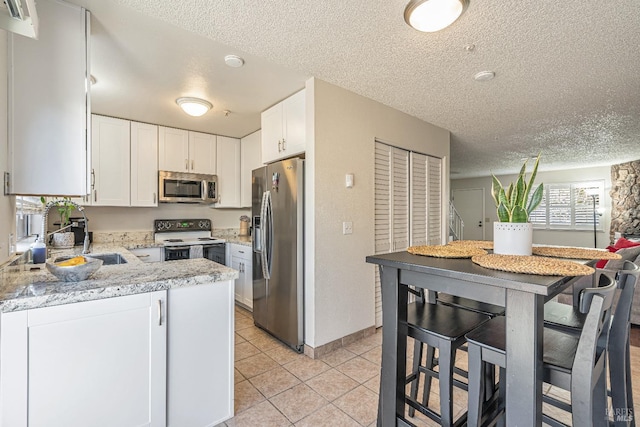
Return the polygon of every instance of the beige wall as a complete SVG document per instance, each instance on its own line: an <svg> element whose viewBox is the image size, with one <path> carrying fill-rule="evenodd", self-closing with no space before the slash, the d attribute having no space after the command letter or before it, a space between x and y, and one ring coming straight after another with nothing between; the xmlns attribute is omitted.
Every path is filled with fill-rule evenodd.
<svg viewBox="0 0 640 427"><path fill-rule="evenodd" d="M0 174L8 170L8 152L7 129L7 34L4 30L0 30ZM11 196L5 196L0 192L0 263L6 262L11 255L10 250L10 235L13 234L15 240L15 197Z"/></svg>
<svg viewBox="0 0 640 427"><path fill-rule="evenodd" d="M312 125L308 129L306 206L308 223L313 217L315 229L306 228L307 267L305 289L307 295L307 312L306 343L314 348L374 325L374 266L365 263L365 257L374 253L374 143L376 138L392 145L443 158L445 201L448 197L449 132L369 99L317 79L311 79L307 84L308 119L312 115ZM353 221L353 235L342 235L342 221ZM345 173L355 174L355 183L352 189L345 188Z"/></svg>
<svg viewBox="0 0 640 427"><path fill-rule="evenodd" d="M548 184L600 180L605 180L604 202L605 212L601 219L603 224L603 231L597 231L598 248L605 248L609 243L608 231L610 222L611 200L608 193L611 188L611 180L610 167L597 167L548 172L538 172L536 182ZM533 241L538 244L579 246L584 247L594 247L593 230L570 231L558 230L534 230ZM491 196L491 176L486 177L451 180L451 190L485 188L485 212L484 217L490 219L490 223L485 223L485 239L492 240L493 236L493 222L497 220L495 205ZM504 185L516 181L517 175L497 176ZM541 158L541 166L544 161L544 157Z"/></svg>
<svg viewBox="0 0 640 427"><path fill-rule="evenodd" d="M195 204L161 204L157 207L151 208L94 207L86 207L86 214L89 220L89 231L144 231L153 229L153 219L202 218L211 219L213 228L239 228L239 219L241 215L250 215L250 209L215 209ZM56 217L55 211L51 216Z"/></svg>

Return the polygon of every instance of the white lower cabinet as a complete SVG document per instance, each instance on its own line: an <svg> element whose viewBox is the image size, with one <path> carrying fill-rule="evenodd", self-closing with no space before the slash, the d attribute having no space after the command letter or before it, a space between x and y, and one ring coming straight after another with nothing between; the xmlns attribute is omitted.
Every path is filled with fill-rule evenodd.
<svg viewBox="0 0 640 427"><path fill-rule="evenodd" d="M5 313L0 316L0 425L23 427L147 426L200 427L216 425L233 416L233 332L234 318L232 280L120 297Z"/></svg>
<svg viewBox="0 0 640 427"><path fill-rule="evenodd" d="M239 271L239 276L235 283L235 301L252 310L253 304L253 287L252 260L252 251L251 247L235 244L229 244L230 250L231 268Z"/></svg>
<svg viewBox="0 0 640 427"><path fill-rule="evenodd" d="M233 281L169 289L168 359L167 427L196 427L215 426L233 416L234 406L234 320Z"/></svg>
<svg viewBox="0 0 640 427"><path fill-rule="evenodd" d="M54 427L117 426L164 426L166 422L166 291L156 292L21 311L3 314L0 323L0 391L2 412L0 422L4 426Z"/></svg>

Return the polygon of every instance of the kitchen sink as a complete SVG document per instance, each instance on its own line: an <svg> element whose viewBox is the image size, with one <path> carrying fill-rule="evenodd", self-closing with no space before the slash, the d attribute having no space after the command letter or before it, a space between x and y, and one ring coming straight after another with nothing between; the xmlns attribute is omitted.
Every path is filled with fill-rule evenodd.
<svg viewBox="0 0 640 427"><path fill-rule="evenodd" d="M103 261L103 265L109 265L126 264L127 262L125 258L121 254L117 253L94 254L86 254L86 256L92 258L99 259ZM73 256L65 256L56 258L54 262L59 262L67 260L73 258Z"/></svg>

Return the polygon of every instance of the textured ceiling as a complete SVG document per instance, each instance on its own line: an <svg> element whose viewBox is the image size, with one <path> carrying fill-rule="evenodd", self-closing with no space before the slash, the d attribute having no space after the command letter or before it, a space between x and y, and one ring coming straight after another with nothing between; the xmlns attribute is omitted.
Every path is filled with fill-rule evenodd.
<svg viewBox="0 0 640 427"><path fill-rule="evenodd" d="M179 42L195 64L210 51L227 46L237 49L268 71L282 74L272 76L271 93L262 81L247 89L231 74L219 82L202 70L191 70L206 80L212 97L222 84L241 93L230 110L240 109L253 90L267 107L302 85L305 77L315 76L452 131L451 162L452 178L516 172L523 158L542 153L541 171L615 164L640 158L640 50L640 3L636 0L531 1L473 0L463 16L453 26L438 33L420 33L407 26L402 19L406 0L379 1L309 0L230 1L224 0L77 0L91 9L105 3L120 13L137 15L127 8L168 23L165 34L156 21L157 32L145 35L150 41L163 41L160 46L175 47L175 33L185 38ZM494 70L496 79L477 83L472 76L482 70ZM125 60L140 61L138 53L126 52ZM134 39L123 37L121 41L123 52ZM149 93L163 90L161 81L155 82L159 87L147 87ZM162 75L162 69L147 69L148 76ZM111 65L120 63L113 57L107 59ZM96 103L103 95L95 94Z"/></svg>

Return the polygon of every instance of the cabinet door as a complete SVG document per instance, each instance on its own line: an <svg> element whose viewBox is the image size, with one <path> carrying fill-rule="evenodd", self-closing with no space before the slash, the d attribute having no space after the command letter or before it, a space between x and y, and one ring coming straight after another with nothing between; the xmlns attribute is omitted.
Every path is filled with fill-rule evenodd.
<svg viewBox="0 0 640 427"><path fill-rule="evenodd" d="M168 326L168 352L167 427L198 427L215 426L233 416L234 330L234 322L233 285L232 281L169 289L168 297L170 320Z"/></svg>
<svg viewBox="0 0 640 427"><path fill-rule="evenodd" d="M166 290L150 293L63 305L6 314L2 315L2 358L0 362L0 374L2 378L2 425L17 425L34 427L135 426L165 426L166 420ZM23 390L27 393L17 393L11 390Z"/></svg>
<svg viewBox="0 0 640 427"><path fill-rule="evenodd" d="M306 148L306 117L306 104L305 90L302 90L283 101L283 145L284 157L289 157L304 152Z"/></svg>
<svg viewBox="0 0 640 427"><path fill-rule="evenodd" d="M241 166L240 170L241 174L240 179L240 191L241 207L251 208L252 204L251 196L252 198L252 185L251 181L253 170L262 166L261 157L261 136L262 132L259 130L241 139Z"/></svg>
<svg viewBox="0 0 640 427"><path fill-rule="evenodd" d="M130 121L103 116L92 115L92 171L93 177L92 206L130 206Z"/></svg>
<svg viewBox="0 0 640 427"><path fill-rule="evenodd" d="M240 139L218 136L217 141L217 171L219 191L219 200L215 207L240 207Z"/></svg>
<svg viewBox="0 0 640 427"><path fill-rule="evenodd" d="M239 277L235 280L235 284L234 291L235 299L237 302L244 303L244 274L242 270L242 265L243 259L236 256L231 256L231 268L237 270L239 273Z"/></svg>
<svg viewBox="0 0 640 427"><path fill-rule="evenodd" d="M88 116L86 83L87 61L86 10L66 2L43 0L38 2L37 9L39 17L39 40L12 34L8 35L8 127L10 193L69 196L87 195L87 132Z"/></svg>
<svg viewBox="0 0 640 427"><path fill-rule="evenodd" d="M189 142L188 131L160 126L158 129L158 168L165 171L184 172L189 171Z"/></svg>
<svg viewBox="0 0 640 427"><path fill-rule="evenodd" d="M189 131L189 171L193 173L210 174L216 174L216 135L193 132Z"/></svg>
<svg viewBox="0 0 640 427"><path fill-rule="evenodd" d="M243 263L242 270L243 288L242 301L245 306L252 310L253 306L253 274L251 252L249 247L249 256L242 261Z"/></svg>
<svg viewBox="0 0 640 427"><path fill-rule="evenodd" d="M158 176L158 126L131 121L131 206L147 206L145 207L157 206Z"/></svg>
<svg viewBox="0 0 640 427"><path fill-rule="evenodd" d="M262 163L270 163L282 157L282 140L283 136L282 117L282 103L278 103L261 114L261 126L262 136L261 140L262 148Z"/></svg>
<svg viewBox="0 0 640 427"><path fill-rule="evenodd" d="M159 262L163 261L163 248L159 247L154 247L152 248L142 248L130 249L130 252L134 254L137 257L143 262Z"/></svg>

